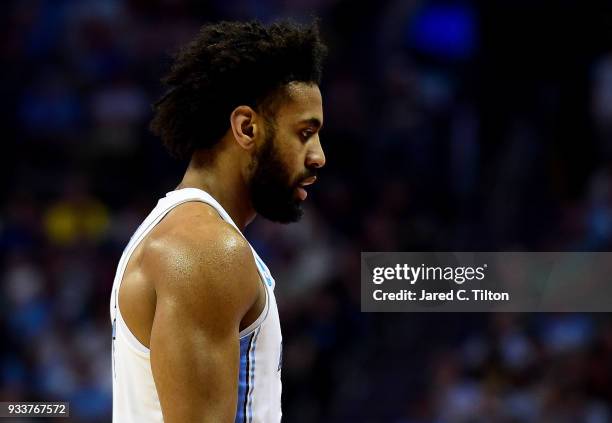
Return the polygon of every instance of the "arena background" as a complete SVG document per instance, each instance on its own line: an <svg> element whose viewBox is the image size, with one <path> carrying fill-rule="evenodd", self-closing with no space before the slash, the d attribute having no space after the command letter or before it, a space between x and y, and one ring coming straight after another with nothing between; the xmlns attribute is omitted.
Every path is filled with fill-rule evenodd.
<svg viewBox="0 0 612 423"><path fill-rule="evenodd" d="M359 251L399 251L608 250L612 241L612 7L608 2L455 1L243 0L190 1L168 0L25 0L2 2L0 20L2 67L2 156L0 343L0 401L70 400L73 422L109 422L111 409L111 332L108 300L117 260L132 232L156 201L179 182L185 164L172 160L147 130L151 104L163 90L158 81L170 62L169 54L208 21L257 18L265 22L288 16L304 21L317 14L330 49L323 82L325 125L321 136L328 162L309 198L305 220L296 225L280 226L257 219L247 234L275 275L284 335L283 394L285 422L392 422L396 423L573 422L599 423L612 422L612 321L609 314L362 314L359 303Z"/></svg>

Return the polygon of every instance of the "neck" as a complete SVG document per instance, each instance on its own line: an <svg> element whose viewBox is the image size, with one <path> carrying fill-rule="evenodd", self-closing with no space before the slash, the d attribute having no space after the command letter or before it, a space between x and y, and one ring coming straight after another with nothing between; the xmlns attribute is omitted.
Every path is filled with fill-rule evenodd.
<svg viewBox="0 0 612 423"><path fill-rule="evenodd" d="M248 189L237 166L233 163L227 163L223 154L218 154L214 161L206 162L199 157L195 152L181 182L176 189L189 188L197 188L205 191L218 201L241 231L253 220L256 214L249 199Z"/></svg>

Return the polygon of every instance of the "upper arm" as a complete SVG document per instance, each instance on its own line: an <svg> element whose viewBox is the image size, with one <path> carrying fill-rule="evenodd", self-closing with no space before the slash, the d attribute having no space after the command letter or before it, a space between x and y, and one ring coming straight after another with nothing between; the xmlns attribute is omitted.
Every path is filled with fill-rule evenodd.
<svg viewBox="0 0 612 423"><path fill-rule="evenodd" d="M169 423L178 422L233 422L236 410L239 363L239 329L240 321L255 301L259 283L249 244L232 229L217 225L204 231L188 230L187 234L172 237L170 241L166 240L148 259L156 287L157 299L150 341L151 366L165 421Z"/></svg>

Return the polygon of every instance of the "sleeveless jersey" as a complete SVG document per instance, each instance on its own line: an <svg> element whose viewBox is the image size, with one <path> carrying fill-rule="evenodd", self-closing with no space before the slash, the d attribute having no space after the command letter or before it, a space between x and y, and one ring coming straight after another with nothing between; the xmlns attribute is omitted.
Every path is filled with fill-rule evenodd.
<svg viewBox="0 0 612 423"><path fill-rule="evenodd" d="M114 280L110 304L110 314L112 325L112 373L113 395L113 423L152 423L163 422L162 412L151 369L149 349L142 345L131 332L124 321L118 303L118 291L130 256L141 241L164 216L175 207L186 202L198 201L206 203L215 208L221 217L241 232L221 205L210 194L195 188L187 188L170 192L161 200L132 236L120 259ZM235 422L248 423L264 423L279 422L281 418L281 371L282 341L278 311L274 294L275 282L267 267L252 247L251 248L256 265L266 291L266 303L263 311L253 324L241 331L239 335L240 347L240 362Z"/></svg>

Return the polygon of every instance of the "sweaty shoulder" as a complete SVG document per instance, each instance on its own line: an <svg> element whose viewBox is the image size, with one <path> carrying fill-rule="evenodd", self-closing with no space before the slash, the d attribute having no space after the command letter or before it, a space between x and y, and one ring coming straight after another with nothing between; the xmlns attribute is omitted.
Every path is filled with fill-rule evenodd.
<svg viewBox="0 0 612 423"><path fill-rule="evenodd" d="M141 264L149 279L153 282L158 300L176 304L191 309L221 311L239 319L246 313L257 298L259 286L259 277L249 244L233 226L221 218L213 207L201 202L188 202L173 209L151 232L145 241Z"/></svg>

